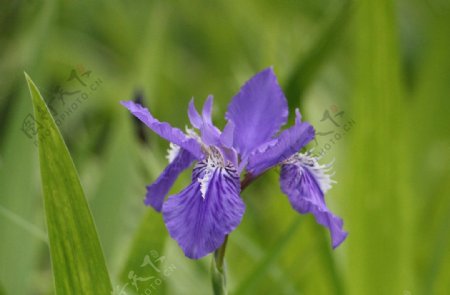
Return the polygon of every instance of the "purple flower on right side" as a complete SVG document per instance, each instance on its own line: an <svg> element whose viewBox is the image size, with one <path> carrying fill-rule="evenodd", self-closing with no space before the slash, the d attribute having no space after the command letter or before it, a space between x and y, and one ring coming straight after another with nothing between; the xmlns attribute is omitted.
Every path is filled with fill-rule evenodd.
<svg viewBox="0 0 450 295"><path fill-rule="evenodd" d="M334 182L327 173L332 165L320 165L317 158L312 156L308 153L305 154L299 153L294 155L282 163L281 167L280 182L281 189L288 197L292 207L301 214L312 213L318 223L328 228L331 236L333 249L337 247L344 241L348 234L347 232L343 231L343 220L331 213L325 204L324 195L331 187Z"/></svg>
<svg viewBox="0 0 450 295"><path fill-rule="evenodd" d="M200 258L218 249L226 238L241 222L245 209L245 204L240 196L241 188L240 180L242 175L246 174L245 180L252 180L275 166L281 166L280 183L282 192L287 195L292 207L301 214L312 213L318 223L328 228L334 249L347 238L347 233L343 229L343 221L328 209L325 202L325 194L334 182L328 173L332 165L321 165L313 154L300 152L315 136L314 128L308 122L303 122L299 110L295 109L296 117L294 125L279 132L288 120L288 104L272 68L267 68L248 80L230 102L225 116L227 123L222 131L212 123L213 98L209 96L204 105L202 115L197 112L192 100L188 108L188 116L194 129L188 128L184 132L154 118L148 109L132 101L121 102L130 112L161 137L171 142L169 153L169 164L155 182L147 187L145 203L163 214L164 221L171 237L177 241L187 257L194 259ZM192 175L192 183L178 194L165 198L180 173L189 167L196 162Z"/></svg>

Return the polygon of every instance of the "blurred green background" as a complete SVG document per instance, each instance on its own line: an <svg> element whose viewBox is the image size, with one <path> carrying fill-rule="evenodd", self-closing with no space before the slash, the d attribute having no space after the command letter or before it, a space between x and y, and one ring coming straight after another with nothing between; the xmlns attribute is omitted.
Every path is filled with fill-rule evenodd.
<svg viewBox="0 0 450 295"><path fill-rule="evenodd" d="M333 212L343 218L350 237L336 250L331 250L328 234L310 215L300 216L291 209L287 199L279 190L277 170L269 172L242 194L248 207L243 222L230 237L227 252L230 294L450 294L450 175L449 171L450 49L450 2L445 0L374 0L350 2L341 0L161 1L10 1L0 3L0 294L54 294L43 209L37 152L34 140L22 130L32 107L23 72L31 76L52 109L79 172L97 227L114 287L129 294L211 294L209 271L210 257L197 261L188 260L166 232L161 216L143 205L145 186L155 179L166 163L165 155L168 144L146 129L147 143L139 139L134 121L118 102L143 93L145 103L158 118L181 128L187 124L186 106L192 96L199 107L208 94L215 94L214 121L222 128L228 102L246 80L265 67L273 65L292 108L298 106L306 119L320 132L311 147L324 154L323 162L335 160L336 185L327 195L327 201ZM160 270L141 267L146 255L160 262ZM139 281L137 288L131 284L130 271L144 278L152 276L160 280ZM177 192L189 182L190 173L186 172L171 191Z"/></svg>

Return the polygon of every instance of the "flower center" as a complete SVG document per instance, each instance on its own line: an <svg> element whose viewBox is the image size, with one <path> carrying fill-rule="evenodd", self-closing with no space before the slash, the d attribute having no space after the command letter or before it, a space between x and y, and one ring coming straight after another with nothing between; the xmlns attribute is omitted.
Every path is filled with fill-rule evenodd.
<svg viewBox="0 0 450 295"><path fill-rule="evenodd" d="M194 169L193 174L193 179L197 179L200 184L201 195L205 200L208 188L213 178L218 177L214 174L218 173L239 181L239 175L236 170L234 166L230 161L226 161L221 153L218 148L212 146L208 147L206 159L198 162Z"/></svg>

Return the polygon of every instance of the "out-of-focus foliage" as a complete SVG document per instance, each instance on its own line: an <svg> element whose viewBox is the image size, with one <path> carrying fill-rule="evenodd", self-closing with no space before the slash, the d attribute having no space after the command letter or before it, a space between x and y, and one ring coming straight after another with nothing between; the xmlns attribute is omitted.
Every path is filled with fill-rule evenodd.
<svg viewBox="0 0 450 295"><path fill-rule="evenodd" d="M324 162L335 159L335 178L338 182L326 197L333 212L343 217L349 237L336 251L331 250L328 233L309 216L297 216L279 189L276 171L268 172L242 194L248 207L243 222L230 237L227 252L230 294L450 294L449 232L450 224L449 134L450 54L450 6L442 0L377 0L347 2L342 0L224 1L14 1L0 3L0 272L0 290L7 294L54 294L45 229L38 163L38 150L26 119L32 110L22 71L28 72L45 98L60 129L76 166L97 227L113 286L128 293L177 294L210 294L209 257L198 261L188 260L168 235L160 216L142 204L146 185L155 179L164 166L167 144L146 129L146 143L137 136L135 122L117 102L142 92L146 104L158 118L179 127L187 124L186 106L193 95L198 106L210 93L215 95L214 121L222 128L228 101L244 81L263 68L273 65L292 107L299 106L304 117L316 127L318 141L310 145L318 152L325 151ZM190 175L186 172L171 191L176 193L188 183ZM151 279L132 285L133 275Z"/></svg>

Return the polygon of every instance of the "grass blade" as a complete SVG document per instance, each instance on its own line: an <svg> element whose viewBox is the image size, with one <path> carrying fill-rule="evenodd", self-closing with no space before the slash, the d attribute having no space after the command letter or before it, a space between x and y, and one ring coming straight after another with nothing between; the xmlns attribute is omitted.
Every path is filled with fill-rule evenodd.
<svg viewBox="0 0 450 295"><path fill-rule="evenodd" d="M93 220L73 162L68 150L44 101L37 88L30 78L25 73L33 104L35 117L38 127L39 154L43 192L45 210L50 246L50 250L56 294L111 294L111 284Z"/></svg>

